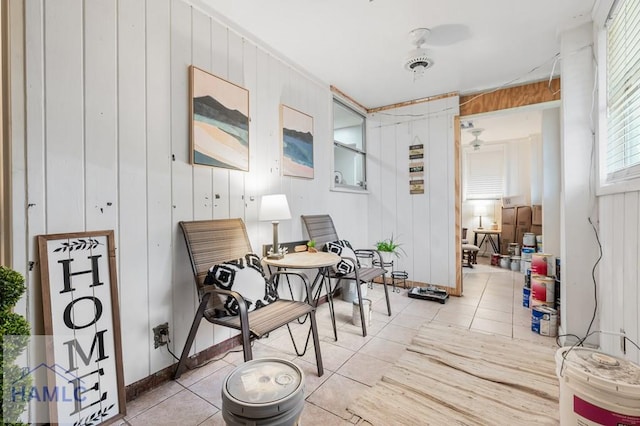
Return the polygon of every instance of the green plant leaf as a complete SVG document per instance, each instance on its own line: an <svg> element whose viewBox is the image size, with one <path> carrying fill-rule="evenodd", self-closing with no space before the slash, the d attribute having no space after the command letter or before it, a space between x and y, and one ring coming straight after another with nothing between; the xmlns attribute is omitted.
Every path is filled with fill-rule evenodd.
<svg viewBox="0 0 640 426"><path fill-rule="evenodd" d="M377 250L381 252L388 252L393 254L398 257L402 254L406 254L401 247L401 243L395 240L392 233L391 238L383 240L377 241L375 244Z"/></svg>

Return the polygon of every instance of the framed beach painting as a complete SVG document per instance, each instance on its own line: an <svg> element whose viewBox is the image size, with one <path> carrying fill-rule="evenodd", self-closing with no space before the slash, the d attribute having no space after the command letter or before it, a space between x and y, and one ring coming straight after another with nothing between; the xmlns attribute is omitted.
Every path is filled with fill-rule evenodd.
<svg viewBox="0 0 640 426"><path fill-rule="evenodd" d="M190 129L191 157L192 164L211 166L243 171L249 171L249 91L194 66L190 66L190 111L191 125Z"/></svg>
<svg viewBox="0 0 640 426"><path fill-rule="evenodd" d="M314 175L313 140L313 118L310 116L285 105L281 105L280 111L281 125L282 165L283 175L313 179Z"/></svg>

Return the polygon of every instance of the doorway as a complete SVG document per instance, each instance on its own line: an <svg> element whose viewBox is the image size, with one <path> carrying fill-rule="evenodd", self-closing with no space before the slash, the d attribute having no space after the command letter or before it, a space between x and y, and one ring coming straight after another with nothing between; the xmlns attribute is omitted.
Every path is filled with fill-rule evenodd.
<svg viewBox="0 0 640 426"><path fill-rule="evenodd" d="M542 205L549 213L545 219L545 225L552 230L559 228L559 160L560 156L559 101L556 101L459 117L461 123L457 127L459 146L459 160L458 173L460 181L457 197L460 203L458 236L463 228L469 229L468 240L474 242L474 230L480 227L484 229L501 231L503 197L511 198L518 205ZM486 239L477 257L485 264L496 250ZM492 185L475 181L486 175ZM496 186L503 187L499 195L495 189L497 177L503 178ZM462 294L463 285L461 272L459 287ZM481 132L474 131L482 128Z"/></svg>

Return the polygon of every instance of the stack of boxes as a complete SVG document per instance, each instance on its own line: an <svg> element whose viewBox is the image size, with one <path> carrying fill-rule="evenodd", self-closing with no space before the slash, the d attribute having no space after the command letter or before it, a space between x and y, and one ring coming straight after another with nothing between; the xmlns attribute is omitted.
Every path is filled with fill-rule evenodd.
<svg viewBox="0 0 640 426"><path fill-rule="evenodd" d="M532 206L515 206L513 207L502 207L502 214L501 239L501 250L502 254L508 254L509 245L513 243L522 244L524 234L530 232L531 232L532 222Z"/></svg>
<svg viewBox="0 0 640 426"><path fill-rule="evenodd" d="M536 251L541 252L543 251L542 244L542 205L532 205L532 215L531 228L530 232L534 234L536 237L537 248Z"/></svg>

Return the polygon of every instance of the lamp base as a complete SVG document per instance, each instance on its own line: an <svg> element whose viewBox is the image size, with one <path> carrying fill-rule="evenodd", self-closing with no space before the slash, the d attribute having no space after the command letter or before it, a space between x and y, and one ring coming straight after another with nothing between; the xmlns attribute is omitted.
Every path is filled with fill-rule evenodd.
<svg viewBox="0 0 640 426"><path fill-rule="evenodd" d="M267 255L267 259L272 259L276 260L285 258L284 257L284 254L276 253L278 254L273 253L275 254L271 254Z"/></svg>

